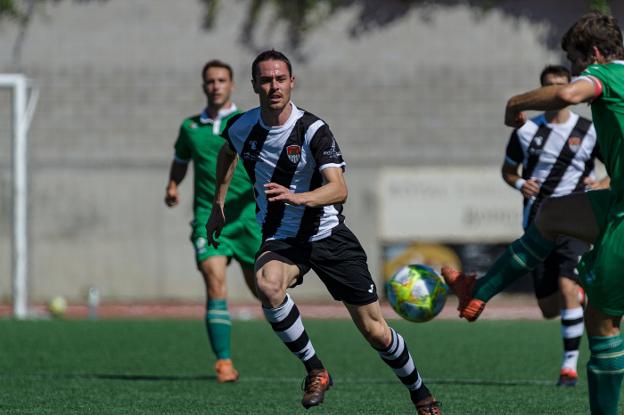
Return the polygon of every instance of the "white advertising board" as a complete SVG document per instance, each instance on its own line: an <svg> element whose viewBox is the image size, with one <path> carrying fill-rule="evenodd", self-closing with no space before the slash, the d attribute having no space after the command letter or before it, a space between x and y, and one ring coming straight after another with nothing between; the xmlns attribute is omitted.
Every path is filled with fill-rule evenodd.
<svg viewBox="0 0 624 415"><path fill-rule="evenodd" d="M513 240L522 234L522 194L503 183L499 167L455 168L425 167L427 168L384 168L381 172L379 186L380 228L379 233L384 241L415 240L423 241L468 242L504 242Z"/></svg>

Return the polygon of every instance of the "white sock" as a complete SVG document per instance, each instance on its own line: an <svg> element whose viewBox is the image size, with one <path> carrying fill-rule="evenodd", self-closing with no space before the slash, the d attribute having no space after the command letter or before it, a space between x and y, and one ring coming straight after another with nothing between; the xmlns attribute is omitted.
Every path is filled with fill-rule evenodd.
<svg viewBox="0 0 624 415"><path fill-rule="evenodd" d="M583 316L583 307L578 307L574 308L561 310L561 331L564 347L564 351L562 361L561 368L571 369L576 371L578 362L580 342L584 331Z"/></svg>

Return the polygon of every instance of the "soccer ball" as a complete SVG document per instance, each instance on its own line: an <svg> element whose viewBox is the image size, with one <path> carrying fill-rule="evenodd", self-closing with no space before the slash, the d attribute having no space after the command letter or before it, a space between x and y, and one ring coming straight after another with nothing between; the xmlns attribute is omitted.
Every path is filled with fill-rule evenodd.
<svg viewBox="0 0 624 415"><path fill-rule="evenodd" d="M59 318L63 317L67 309L67 302L65 298L61 296L56 296L50 300L48 306L48 310L53 317Z"/></svg>
<svg viewBox="0 0 624 415"><path fill-rule="evenodd" d="M386 284L386 291L388 299L393 309L402 317L410 321L417 322L425 322L430 320L438 314L444 307L449 289L443 279L433 270L427 266L419 264L411 264L402 268L395 274L391 278Z"/></svg>

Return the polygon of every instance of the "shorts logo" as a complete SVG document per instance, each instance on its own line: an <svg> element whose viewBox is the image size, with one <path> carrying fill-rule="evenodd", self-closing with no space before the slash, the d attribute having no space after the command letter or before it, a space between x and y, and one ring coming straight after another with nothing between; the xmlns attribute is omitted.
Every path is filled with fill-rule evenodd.
<svg viewBox="0 0 624 415"><path fill-rule="evenodd" d="M205 238L201 237L200 237L196 239L195 244L196 252L199 254L201 254L207 251L206 247L207 241Z"/></svg>
<svg viewBox="0 0 624 415"><path fill-rule="evenodd" d="M368 291L369 293L373 293L374 291L374 284L371 284L369 289Z"/></svg>
<svg viewBox="0 0 624 415"><path fill-rule="evenodd" d="M581 142L581 138L577 137L570 137L567 142L569 147L573 152L577 152L580 146Z"/></svg>
<svg viewBox="0 0 624 415"><path fill-rule="evenodd" d="M296 164L300 161L301 157L301 146L297 145L289 145L286 149L289 160L294 164Z"/></svg>
<svg viewBox="0 0 624 415"><path fill-rule="evenodd" d="M592 285L596 278L594 271L589 271L585 276L585 281L587 285Z"/></svg>

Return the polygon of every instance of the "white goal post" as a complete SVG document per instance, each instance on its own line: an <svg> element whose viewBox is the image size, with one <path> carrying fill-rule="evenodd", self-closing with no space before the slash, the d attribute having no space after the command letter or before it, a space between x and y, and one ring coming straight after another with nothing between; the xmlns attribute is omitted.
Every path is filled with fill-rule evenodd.
<svg viewBox="0 0 624 415"><path fill-rule="evenodd" d="M28 317L28 289L27 285L28 267L28 209L27 200L28 196L27 163L27 133L37 102L39 93L37 88L22 74L0 74L0 87L12 89L13 116L12 127L12 253L12 283L13 317L17 319L24 319Z"/></svg>

